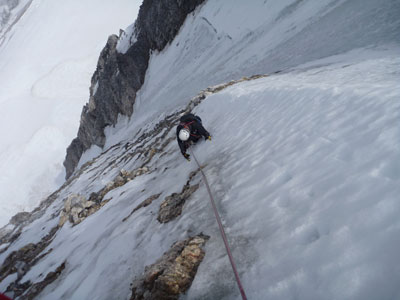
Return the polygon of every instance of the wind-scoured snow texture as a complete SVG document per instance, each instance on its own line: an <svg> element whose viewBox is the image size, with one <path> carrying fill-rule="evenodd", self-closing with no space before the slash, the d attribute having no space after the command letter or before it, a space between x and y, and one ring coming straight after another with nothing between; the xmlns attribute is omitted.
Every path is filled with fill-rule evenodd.
<svg viewBox="0 0 400 300"><path fill-rule="evenodd" d="M60 276L39 295L39 299L127 299L130 294L130 284L175 243L202 232L211 237L205 248L206 255L189 290L181 299L240 299L204 184L199 177L194 178L200 187L185 201L180 216L167 223L158 223L157 214L163 201L174 193L180 193L197 166L182 157L175 139L175 127L190 98L211 82L222 83L224 79L282 70L279 74L232 86L215 94L202 93L202 102L192 110L202 118L214 140L200 143L193 148L207 176L226 230L243 284L249 299L400 299L398 256L400 229L398 196L400 192L399 139L400 95L399 22L397 1L277 1L232 2L208 0L193 16L189 16L173 42L162 51L151 55L145 82L137 96L132 117L120 119L114 128L107 126L105 152L83 164L57 194L44 214L0 246L0 263L4 262L8 255L30 243L38 244L59 222L65 199L74 193L89 199L92 193L102 194L123 169L131 172L146 165L149 171L102 195L108 203L73 227L68 221L54 234L54 238L41 254L48 253L34 264L19 282L40 282L65 261L65 267ZM8 275L0 284L1 291L17 279L17 273Z"/></svg>
<svg viewBox="0 0 400 300"><path fill-rule="evenodd" d="M108 60L118 62L109 64L110 71L103 76L104 93L97 93L94 99L84 109L78 136L70 146L64 163L67 177L73 173L83 153L93 145L101 148L110 146L119 141L121 135L126 139L134 135L138 128L154 118L158 119L160 112L171 113L177 105L181 105L198 92L208 86L245 76L281 71L309 61L345 52L358 47L375 47L380 45L400 42L400 18L400 5L398 1L386 0L382 1L374 0L316 0L300 1L296 0L274 1L255 0L250 2L241 0L225 1L209 0L196 11L193 15L189 15L178 35L168 34L168 41L164 37L163 31L170 28L163 22L171 16L168 9L159 15L149 18L150 13L143 8L143 19L139 16L136 28L131 25L118 41L116 54ZM131 112L135 112L130 124L107 140L104 131L117 132L112 128L122 115L130 116ZM141 45L146 45L140 35L145 35L144 41L151 40L151 50L156 50L150 57L149 68L147 69L148 52ZM172 26L173 34L180 28ZM97 80L92 81L92 87L97 86ZM152 23L159 17L164 21ZM164 48L173 38L173 42ZM116 84L119 88L110 88ZM141 91L136 93L138 85ZM133 46L126 50L132 42ZM124 57L122 61L116 57ZM135 130L127 130L128 126Z"/></svg>
<svg viewBox="0 0 400 300"><path fill-rule="evenodd" d="M141 6L137 20L133 28L128 26L127 32L132 36L122 33L120 43L117 48L118 36L111 36L101 54L96 71L92 77L90 98L88 104L83 108L78 135L67 149L67 154L64 164L66 171L66 178L70 177L78 164L83 152L94 146L103 147L105 143L104 127L117 123L119 115L131 116L137 92L143 84L151 51L160 51L173 40L187 16L191 12L205 0L189 0L185 1L175 0L169 0L155 1L145 0Z"/></svg>
<svg viewBox="0 0 400 300"><path fill-rule="evenodd" d="M209 86L246 76L291 70L294 66L325 57L345 52L355 48L386 46L390 48L392 44L400 44L400 19L396 16L400 15L400 2L388 0L381 1L375 0L358 1L315 0L299 1L295 0L275 1L254 0L249 2L239 0L227 1L209 0L194 13L187 18L184 25L172 43L161 52L154 52L150 57L149 66L143 86L137 94L131 118L122 118L115 128L111 126L106 128L106 149L122 139L130 139L142 126L174 111L176 107L185 103L199 91Z"/></svg>
<svg viewBox="0 0 400 300"><path fill-rule="evenodd" d="M8 0L0 2L0 13L18 4L11 12L4 25L0 27L0 109L1 113L0 124L0 227L7 223L13 214L23 210L30 210L62 184L65 176L62 164L66 148L75 135L79 125L79 119L82 106L88 99L90 82L99 54L109 35L133 22L137 14L139 3L131 0L103 1L88 0L54 1L50 0L32 1L22 0L18 1Z"/></svg>
<svg viewBox="0 0 400 300"><path fill-rule="evenodd" d="M398 196L400 192L400 166L398 160L400 153L400 127L399 46L392 49L359 50L302 65L285 74L279 74L231 86L205 98L193 111L202 117L204 125L214 137L212 141L201 142L193 148L197 159L202 163L220 212L244 288L249 299L356 299L396 299L400 297L398 256L400 229ZM161 256L173 243L202 232L211 237L205 248L206 255L189 290L181 299L241 299L208 198L205 184L200 180L199 187L186 202L179 217L165 224L156 221L161 202L173 193L179 193L197 167L194 162L187 162L181 155L175 139L175 129L165 122L155 132L150 125L130 141L117 144L99 157L85 165L64 189L43 216L28 226L0 257L1 264L11 252L29 243L37 243L57 224L64 200L74 192L87 197L103 188L118 175L121 169L136 170L146 162L148 172L107 193L104 198L111 199L105 206L74 227L66 222L43 252L54 249L34 265L21 281L41 282L48 273L65 261L65 268L59 278L45 288L38 297L42 299L126 299L130 294L130 284ZM148 205L135 210L142 202L156 194L161 194ZM0 291L16 278L11 273L0 285Z"/></svg>

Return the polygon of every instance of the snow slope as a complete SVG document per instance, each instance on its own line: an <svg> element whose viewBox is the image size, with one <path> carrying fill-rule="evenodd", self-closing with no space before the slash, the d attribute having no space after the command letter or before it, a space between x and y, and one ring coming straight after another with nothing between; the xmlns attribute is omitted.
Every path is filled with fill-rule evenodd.
<svg viewBox="0 0 400 300"><path fill-rule="evenodd" d="M289 73L237 84L207 98L193 111L203 117L203 123L213 136L213 142L202 142L194 148L195 156L203 163L217 201L247 294L250 299L397 299L400 295L397 278L400 270L396 263L400 229L398 196L400 189L399 141L400 89L398 85L400 61L396 51L380 50L353 51L346 54L314 62L321 67L304 65ZM139 177L106 195L111 201L102 209L75 227L65 224L49 247L54 250L40 261L23 279L37 281L63 261L67 260L67 267L61 278L43 292L40 299L126 299L132 279L141 273L146 265L154 262L174 241L201 232L212 236L206 247L206 255L190 290L182 299L240 299L208 199L205 187L198 174L194 182L200 182L200 189L185 203L183 215L168 224L157 223L156 216L160 202L171 193L180 191L190 172L197 168L194 162L187 163L177 150L176 142L172 141L165 150L166 155L157 154L150 164L151 173ZM141 165L143 159L127 158L136 148L126 150L125 144L120 144L98 158L81 176L65 189L44 216L32 224L6 253L0 255L1 261L14 249L41 238L58 220L48 221L51 214L59 210L66 195L78 192L87 197L114 178L121 168L132 170ZM124 223L123 218L144 199L161 191L161 196L148 207L138 211ZM172 129L164 139L175 136ZM0 288L5 289L6 278Z"/></svg>
<svg viewBox="0 0 400 300"><path fill-rule="evenodd" d="M65 198L76 193L88 197L108 184L122 169L135 170L147 160L142 154L134 154L136 150L168 142L163 152L155 154L148 164L151 171L106 194L105 198L110 200L104 207L74 227L67 222L44 251L54 249L35 264L22 280L40 281L66 259L66 267L59 278L42 292L39 299L127 299L130 294L130 283L176 241L202 232L212 237L206 245L206 256L189 291L181 299L240 299L204 185L199 174L192 180L201 186L187 201L180 217L166 224L160 224L156 219L160 204L166 197L181 190L191 171L198 169L194 162L186 162L179 153L174 130L163 130L135 145L136 137L153 130L155 125L169 115L184 108L191 97L209 85L258 73L271 73L268 77L236 84L208 96L194 109L213 136L212 142L201 142L194 147L195 156L203 163L220 212L248 299L400 299L398 255L400 229L399 212L400 173L399 154L400 81L399 4L395 1L256 1L240 6L241 0L230 6L224 1L210 0L188 19L173 43L161 53L153 53L144 85L137 99L134 115L130 119L124 118L113 128L108 128L106 151L83 168L81 174L62 190L43 216L25 228L20 236L0 257L0 263L12 252L31 242L38 242L56 223ZM136 206L149 197L160 192L160 197L122 222ZM12 273L0 283L0 290L4 290L15 277Z"/></svg>
<svg viewBox="0 0 400 300"><path fill-rule="evenodd" d="M8 37L8 33L12 30L13 26L18 23L19 20L24 14L29 7L33 0L1 0L0 3L0 47L5 43Z"/></svg>
<svg viewBox="0 0 400 300"><path fill-rule="evenodd" d="M212 85L247 76L288 70L293 67L314 60L346 52L358 48L391 47L392 43L400 44L400 5L399 1L355 0L350 1L322 0L300 1L296 0L272 1L257 0L251 1L233 0L228 2L220 0L210 0L195 14L187 18L185 24L171 45L158 54L152 55L144 85L139 93L134 107L135 111L130 123L117 132L111 128L107 145L111 146L122 138L130 139L138 127L157 117L160 111L168 113L175 110L177 105L185 103L200 90Z"/></svg>
<svg viewBox="0 0 400 300"><path fill-rule="evenodd" d="M7 34L0 48L0 108L2 115L0 122L1 149L0 154L0 191L0 225L4 225L14 213L24 210L31 210L46 196L57 188L63 181L63 162L66 147L75 135L79 124L80 113L83 105L89 98L90 79L95 69L99 54L109 35L133 22L137 13L140 2L123 0L113 1L70 1L58 2L46 0L34 0L29 8ZM16 9L29 1L22 1Z"/></svg>

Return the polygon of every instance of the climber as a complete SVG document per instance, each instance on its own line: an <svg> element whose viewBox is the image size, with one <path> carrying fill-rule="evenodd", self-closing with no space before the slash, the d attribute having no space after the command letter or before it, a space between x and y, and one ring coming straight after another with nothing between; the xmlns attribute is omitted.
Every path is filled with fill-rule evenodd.
<svg viewBox="0 0 400 300"><path fill-rule="evenodd" d="M202 120L197 116L193 114L189 113L184 115L180 119L180 123L177 127L177 131L176 132L177 136L177 140L182 154L189 162L190 160L190 155L186 153L187 149L193 144L197 143L199 139L203 136L205 140L210 140L211 142L211 137L207 130L202 126Z"/></svg>

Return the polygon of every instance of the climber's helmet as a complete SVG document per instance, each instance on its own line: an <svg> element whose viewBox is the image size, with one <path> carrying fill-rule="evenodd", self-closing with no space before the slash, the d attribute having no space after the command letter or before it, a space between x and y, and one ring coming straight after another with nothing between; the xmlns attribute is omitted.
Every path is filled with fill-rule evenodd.
<svg viewBox="0 0 400 300"><path fill-rule="evenodd" d="M179 135L179 139L183 141L187 141L188 140L190 136L190 131L186 128L184 128L180 130Z"/></svg>

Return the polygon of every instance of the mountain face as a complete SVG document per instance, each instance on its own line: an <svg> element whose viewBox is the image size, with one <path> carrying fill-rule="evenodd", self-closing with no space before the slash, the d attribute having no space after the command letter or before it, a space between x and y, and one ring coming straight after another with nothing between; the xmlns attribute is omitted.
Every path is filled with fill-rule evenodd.
<svg viewBox="0 0 400 300"><path fill-rule="evenodd" d="M399 95L400 5L395 1L229 1L207 0L182 18L182 25L164 32L154 28L142 42L149 47L142 53L135 46L139 41L138 21L118 37L111 36L101 54L92 82L89 102L84 109L81 124L103 124L85 129L87 146L70 146L66 163L70 165L69 179L32 212L18 214L0 232L0 290L18 299L241 299L216 223L201 170L207 175L248 299L397 299L400 295L397 266L400 229L398 196L400 192ZM190 148L191 162L186 161L178 149L175 130L181 115L189 111L202 117L204 127L212 134L212 141L202 141ZM143 12L160 11L159 1L147 1L141 8L140 22L146 24ZM93 145L104 145L100 154Z"/></svg>
<svg viewBox="0 0 400 300"><path fill-rule="evenodd" d="M75 169L83 152L87 150L93 145L103 147L105 143L104 127L117 124L119 114L128 116L132 114L137 92L143 84L151 51L161 51L166 45L172 41L189 13L205 0L182 1L178 0L163 0L156 3L152 1L144 1L140 9L138 17L134 27L135 40L125 53L119 53L116 49L118 40L118 36L110 36L105 47L101 53L96 71L92 77L89 103L83 108L78 136L67 149L67 155L64 164L66 171L66 178L70 177Z"/></svg>
<svg viewBox="0 0 400 300"><path fill-rule="evenodd" d="M236 8L231 15L222 2L207 6L202 11L212 10L215 6L215 12L207 12L183 35L187 38L175 43L175 50L167 49L172 60L162 63L163 69L147 76L147 83L153 87L143 91L147 102L175 102L161 99L181 98L181 101L194 95L192 91L203 89L208 86L242 76L280 71L313 60L368 45L386 44L396 38L398 26L390 26L390 20L397 25L396 17L391 9L398 5L386 0L380 6L373 0L369 1L362 13L352 14L362 5L360 0L353 3L346 1L292 1L283 9L258 1L251 5L245 6L241 1L235 2ZM119 51L114 49L117 43L117 36L111 37L101 55L98 67L92 79L90 101L83 109L78 136L70 145L64 163L67 179L75 169L83 152L95 144L101 148L105 145L104 129L117 123L118 115L131 116L138 91L144 82L150 51L159 51L172 41L186 17L201 1L162 1L155 7L153 2L144 1L136 23L126 39L124 34L120 42L126 49ZM237 25L231 27L227 19L236 18ZM311 25L318 22L318 27Z"/></svg>

